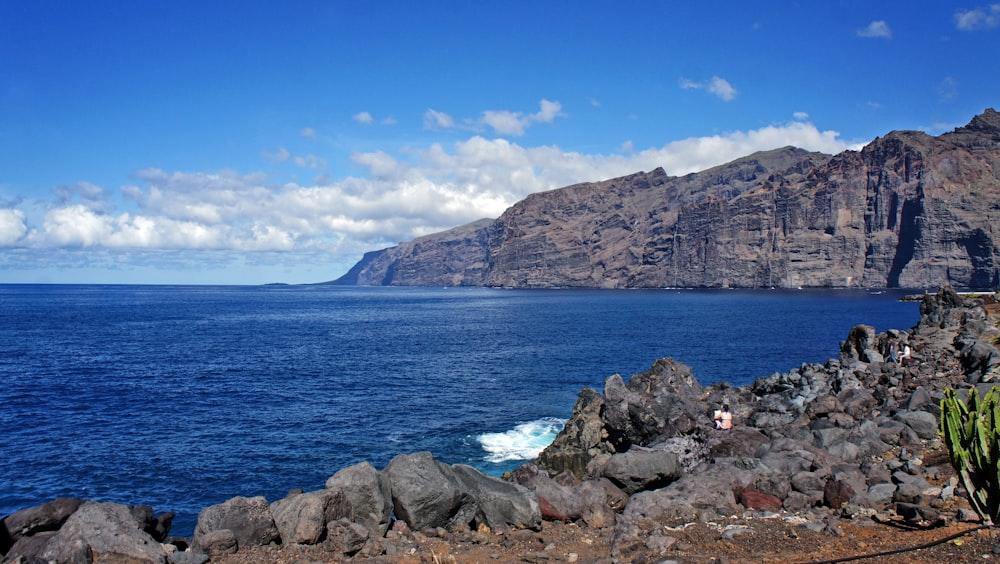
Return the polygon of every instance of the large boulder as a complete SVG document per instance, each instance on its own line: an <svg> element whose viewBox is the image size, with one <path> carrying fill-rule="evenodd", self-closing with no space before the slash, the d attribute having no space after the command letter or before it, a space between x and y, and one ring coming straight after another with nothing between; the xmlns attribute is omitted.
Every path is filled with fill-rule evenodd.
<svg viewBox="0 0 1000 564"><path fill-rule="evenodd" d="M569 474L564 474L554 479L533 464L527 463L511 473L511 480L523 485L533 492L538 501L543 518L552 521L584 521L590 528L601 528L615 525L615 513L622 510L628 501L628 496L607 479L603 478L586 480L582 482L564 480Z"/></svg>
<svg viewBox="0 0 1000 564"><path fill-rule="evenodd" d="M875 362L880 363L884 361L884 357L879 351L879 345L874 327L866 325L856 325L849 333L847 340L841 343L841 360L844 362L859 361L867 363L871 363Z"/></svg>
<svg viewBox="0 0 1000 564"><path fill-rule="evenodd" d="M0 523L0 554L6 554L17 540L23 537L31 536L44 531L55 531L84 503L81 499L69 497L56 499L44 504L19 510L5 517Z"/></svg>
<svg viewBox="0 0 1000 564"><path fill-rule="evenodd" d="M613 455L603 468L602 474L623 491L630 495L637 492L661 488L678 479L681 475L681 470L676 453L649 450L634 448L626 452Z"/></svg>
<svg viewBox="0 0 1000 564"><path fill-rule="evenodd" d="M742 426L736 426L730 430L713 432L707 442L708 448L708 456L711 458L754 457L758 449L769 442L768 437L758 430Z"/></svg>
<svg viewBox="0 0 1000 564"><path fill-rule="evenodd" d="M539 504L540 511L544 519L555 521L570 521L579 519L582 515L578 498L574 494L571 486L562 484L550 477L548 473L531 463L526 463L511 473L510 478L513 482L523 485L533 492Z"/></svg>
<svg viewBox="0 0 1000 564"><path fill-rule="evenodd" d="M129 507L120 504L88 502L82 504L65 522L56 534L51 538L40 556L42 560L60 562L90 561L99 562L165 563L167 559L166 551L147 533L141 530L143 524L136 519Z"/></svg>
<svg viewBox="0 0 1000 564"><path fill-rule="evenodd" d="M631 426L628 437L630 443L646 446L658 440L689 433L705 425L704 406L699 399L702 388L695 378L690 367L671 358L657 359L649 370L632 376L626 386L629 419Z"/></svg>
<svg viewBox="0 0 1000 564"><path fill-rule="evenodd" d="M292 495L272 503L270 507L270 511L273 518L283 544L316 544L322 540L326 533L326 508L328 496L323 492L311 492Z"/></svg>
<svg viewBox="0 0 1000 564"><path fill-rule="evenodd" d="M262 496L250 498L238 496L225 502L205 508L200 512L194 532L193 547L196 551L200 549L202 537L211 532L228 529L232 531L239 547L256 546L265 546L280 541L280 535L270 510L267 500Z"/></svg>
<svg viewBox="0 0 1000 564"><path fill-rule="evenodd" d="M523 486L488 476L469 466L457 464L451 467L457 477L474 497L479 507L479 512L476 517L475 525L483 524L493 529L526 528L537 530L541 528L541 513L537 499L528 489Z"/></svg>
<svg viewBox="0 0 1000 564"><path fill-rule="evenodd" d="M449 466L435 460L429 451L395 456L383 471L390 483L393 506L397 519L403 520L413 530L442 527L453 531L471 523L479 510L476 500Z"/></svg>
<svg viewBox="0 0 1000 564"><path fill-rule="evenodd" d="M324 487L331 492L340 492L342 496L336 496L334 502L328 505L326 519L332 521L342 518L365 526L377 537L384 536L390 527L393 508L392 495L389 480L366 461L340 470L328 479Z"/></svg>
<svg viewBox="0 0 1000 564"><path fill-rule="evenodd" d="M364 549L370 538L371 533L370 529L363 525L352 521L346 518L340 518L329 523L329 536L327 540L328 550L332 550L340 553L346 556L352 556Z"/></svg>

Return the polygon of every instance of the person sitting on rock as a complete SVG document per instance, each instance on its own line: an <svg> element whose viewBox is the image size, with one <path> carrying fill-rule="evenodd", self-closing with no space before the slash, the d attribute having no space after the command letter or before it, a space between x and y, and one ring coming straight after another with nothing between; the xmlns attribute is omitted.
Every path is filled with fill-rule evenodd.
<svg viewBox="0 0 1000 564"><path fill-rule="evenodd" d="M913 361L911 350L909 344L904 344L903 347L902 352L899 357L899 362L901 365L905 365Z"/></svg>
<svg viewBox="0 0 1000 564"><path fill-rule="evenodd" d="M728 405L724 403L721 410L716 410L714 414L714 418L716 426L716 429L728 430L732 428L732 414Z"/></svg>

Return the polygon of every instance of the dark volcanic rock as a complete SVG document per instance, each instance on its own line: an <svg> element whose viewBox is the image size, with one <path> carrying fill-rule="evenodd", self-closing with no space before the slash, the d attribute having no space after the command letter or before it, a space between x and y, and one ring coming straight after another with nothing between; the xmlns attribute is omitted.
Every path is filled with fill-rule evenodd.
<svg viewBox="0 0 1000 564"><path fill-rule="evenodd" d="M364 462L337 471L325 484L327 491L339 493L326 507L326 520L331 521L341 518L346 518L353 522L367 526L377 536L383 536L390 527L393 507L390 485L387 478L376 470L370 463Z"/></svg>
<svg viewBox="0 0 1000 564"><path fill-rule="evenodd" d="M213 532L228 530L232 532L238 546L242 547L255 546L263 546L280 541L280 535L271 513L267 500L262 496L249 498L238 496L224 502L204 509L200 512L194 532L193 545L198 551L204 551L203 538Z"/></svg>
<svg viewBox="0 0 1000 564"><path fill-rule="evenodd" d="M847 151L833 157L789 147L754 154L711 169L681 177L669 177L660 169L599 182L583 183L529 196L493 221L485 220L371 253L335 283L370 285L471 285L526 287L931 287L946 285L991 289L1000 284L1000 252L994 224L1000 193L1000 114L989 108L963 128L935 137L916 131L897 131L872 141L861 152Z"/></svg>
<svg viewBox="0 0 1000 564"><path fill-rule="evenodd" d="M0 522L0 554L6 553L18 539L36 534L45 531L55 531L83 504L83 500L76 498L59 498L42 505L21 510L6 517Z"/></svg>
<svg viewBox="0 0 1000 564"><path fill-rule="evenodd" d="M602 475L607 478L624 492L630 495L637 492L664 487L681 476L681 470L676 454L668 452L633 449L624 453L613 455L603 468Z"/></svg>
<svg viewBox="0 0 1000 564"><path fill-rule="evenodd" d="M406 522L413 531L441 527L454 530L473 521L478 508L472 495L448 465L435 460L429 451L395 456L383 471L390 481L395 514L397 518Z"/></svg>
<svg viewBox="0 0 1000 564"><path fill-rule="evenodd" d="M44 561L75 562L83 555L88 555L93 561L100 562L106 561L155 563L166 562L166 553L154 539L142 530L145 523L140 522L129 508L123 505L110 503L84 502L67 520L55 535L50 539L41 556Z"/></svg>

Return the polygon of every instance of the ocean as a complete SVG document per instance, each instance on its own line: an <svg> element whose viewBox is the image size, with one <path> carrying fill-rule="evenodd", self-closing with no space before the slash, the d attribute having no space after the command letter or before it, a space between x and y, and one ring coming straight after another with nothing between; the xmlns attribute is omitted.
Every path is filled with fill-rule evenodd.
<svg viewBox="0 0 1000 564"><path fill-rule="evenodd" d="M317 286L192 286L0 285L0 516L62 496L153 506L155 512L175 511L173 534L191 536L199 510L238 495L280 499L291 489L317 490L339 469L365 460L382 469L395 455L428 450L445 463L466 463L494 476L518 466L550 442L570 415L579 391L587 385L601 391L606 377L617 373L626 378L651 366L657 358L673 357L691 366L701 384L726 381L739 386L760 377L835 357L850 328L863 322L879 330L911 328L919 319L918 304L898 301L904 292L729 290L519 290L472 288L384 288Z"/></svg>

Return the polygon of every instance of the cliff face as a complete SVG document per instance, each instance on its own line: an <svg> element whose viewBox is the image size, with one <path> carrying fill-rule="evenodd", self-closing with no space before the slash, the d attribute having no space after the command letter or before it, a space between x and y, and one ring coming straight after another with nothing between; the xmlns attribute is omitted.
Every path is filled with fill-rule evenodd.
<svg viewBox="0 0 1000 564"><path fill-rule="evenodd" d="M989 109L966 126L936 137L913 131L895 132L874 140L860 152L850 151L831 156L789 148L754 154L718 167L682 177L669 177L661 169L534 194L508 209L499 219L481 221L369 254L336 283L375 285L473 285L531 287L935 287L943 285L993 289L1000 284L1000 255L996 231L1000 223L1000 114Z"/></svg>

